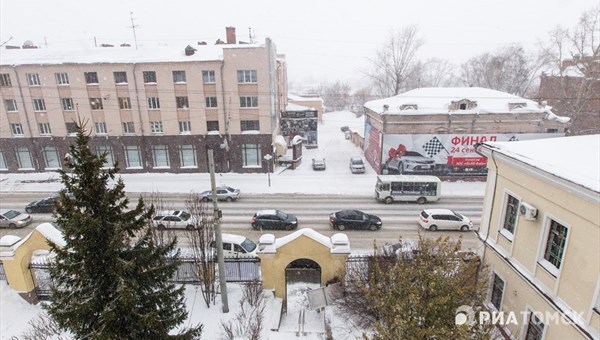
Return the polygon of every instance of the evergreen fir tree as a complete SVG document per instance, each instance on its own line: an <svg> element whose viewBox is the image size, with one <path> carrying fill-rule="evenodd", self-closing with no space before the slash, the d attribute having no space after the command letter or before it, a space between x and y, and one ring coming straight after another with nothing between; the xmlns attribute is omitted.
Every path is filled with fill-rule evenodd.
<svg viewBox="0 0 600 340"><path fill-rule="evenodd" d="M139 199L134 209L128 211L122 178L115 180L118 164L113 168L103 168L107 155L98 156L92 153L88 145L90 138L85 129L85 124L79 121L76 140L70 147L65 162L68 172L59 170L64 188L61 192L60 203L56 210L56 222L63 230L66 246L59 248L52 244L52 249L56 254L56 260L50 271L54 285L47 309L49 314L60 326L80 339L161 339L170 337L168 333L187 318L183 287L177 287L170 281L176 269L177 261L167 261L166 256L174 252L176 240L160 246L153 242L149 223L153 208L146 209L143 200ZM198 338L202 331L202 324L173 336L182 339Z"/></svg>

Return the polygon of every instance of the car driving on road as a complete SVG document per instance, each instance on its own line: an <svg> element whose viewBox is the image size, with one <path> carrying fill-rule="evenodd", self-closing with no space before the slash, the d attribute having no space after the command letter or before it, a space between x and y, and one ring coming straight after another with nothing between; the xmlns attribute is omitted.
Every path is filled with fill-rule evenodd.
<svg viewBox="0 0 600 340"><path fill-rule="evenodd" d="M465 216L449 209L425 209L421 211L418 219L419 223L422 227L431 231L435 231L439 229L453 229L463 231L469 231L473 226L472 221Z"/></svg>
<svg viewBox="0 0 600 340"><path fill-rule="evenodd" d="M216 194L217 200L222 200L230 202L239 199L240 195L240 190L236 189L226 186L216 187ZM212 190L207 190L199 194L201 195L203 201L207 201L212 200Z"/></svg>
<svg viewBox="0 0 600 340"><path fill-rule="evenodd" d="M286 213L280 210L261 210L256 213L252 218L251 224L254 229L274 229L291 230L297 228L298 224L297 217L291 214Z"/></svg>
<svg viewBox="0 0 600 340"><path fill-rule="evenodd" d="M193 229L194 227L193 223L190 222L191 215L184 211L178 210L173 211L163 211L159 212L153 217L152 221L153 225L159 229L173 228L180 229Z"/></svg>
<svg viewBox="0 0 600 340"><path fill-rule="evenodd" d="M36 201L29 203L25 208L26 213L53 213L56 205L60 200L60 196L55 195Z"/></svg>
<svg viewBox="0 0 600 340"><path fill-rule="evenodd" d="M342 231L348 229L368 229L372 231L379 230L382 226L382 222L379 217L371 214L368 214L358 210L341 210L330 215L329 222L332 228Z"/></svg>
<svg viewBox="0 0 600 340"><path fill-rule="evenodd" d="M32 217L28 214L21 213L15 210L2 209L0 212L0 227L7 228L21 228L26 226L32 223Z"/></svg>

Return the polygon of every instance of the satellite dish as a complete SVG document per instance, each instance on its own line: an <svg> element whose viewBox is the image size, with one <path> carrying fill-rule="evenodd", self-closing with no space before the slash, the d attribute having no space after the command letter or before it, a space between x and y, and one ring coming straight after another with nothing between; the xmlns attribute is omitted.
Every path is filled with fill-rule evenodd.
<svg viewBox="0 0 600 340"><path fill-rule="evenodd" d="M24 42L23 45L25 47L33 47L34 45L32 41L30 40L28 40Z"/></svg>

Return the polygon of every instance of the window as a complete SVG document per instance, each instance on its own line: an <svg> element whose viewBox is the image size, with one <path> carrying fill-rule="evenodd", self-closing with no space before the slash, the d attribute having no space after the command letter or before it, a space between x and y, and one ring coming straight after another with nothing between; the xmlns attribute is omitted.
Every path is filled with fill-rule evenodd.
<svg viewBox="0 0 600 340"><path fill-rule="evenodd" d="M16 152L18 167L20 169L33 169L33 161L28 147L26 146L22 146L24 147L16 147Z"/></svg>
<svg viewBox="0 0 600 340"><path fill-rule="evenodd" d="M77 127L76 123L72 122L67 122L69 123L65 123L67 132L68 134L73 135L77 133Z"/></svg>
<svg viewBox="0 0 600 340"><path fill-rule="evenodd" d="M141 151L139 146L125 146L125 154L126 164L127 168L142 168Z"/></svg>
<svg viewBox="0 0 600 340"><path fill-rule="evenodd" d="M503 294L505 283L497 274L494 274L493 278L493 282L491 294L491 298L490 300L493 306L498 310L500 310Z"/></svg>
<svg viewBox="0 0 600 340"><path fill-rule="evenodd" d="M45 136L51 135L51 128L49 123L39 123L38 126L40 135L47 135Z"/></svg>
<svg viewBox="0 0 600 340"><path fill-rule="evenodd" d="M159 97L150 97L148 98L147 99L148 105L148 109L159 109L160 107Z"/></svg>
<svg viewBox="0 0 600 340"><path fill-rule="evenodd" d="M95 130L96 134L107 134L107 129L106 122L96 122L94 123L95 127Z"/></svg>
<svg viewBox="0 0 600 340"><path fill-rule="evenodd" d="M519 208L519 200L511 195L508 195L505 213L504 217L503 228L512 234L514 234L514 230L516 225L516 221Z"/></svg>
<svg viewBox="0 0 600 340"><path fill-rule="evenodd" d="M188 97L186 96L182 97L176 97L176 107L181 109L185 109L189 108L189 106Z"/></svg>
<svg viewBox="0 0 600 340"><path fill-rule="evenodd" d="M100 146L96 146L96 154L99 156L105 154L106 159L103 166L107 168L114 167L114 158L112 148L110 145L98 145Z"/></svg>
<svg viewBox="0 0 600 340"><path fill-rule="evenodd" d="M558 133L558 129L556 128L548 128L547 131L547 133Z"/></svg>
<svg viewBox="0 0 600 340"><path fill-rule="evenodd" d="M42 112L46 111L46 108L44 99L33 99L32 101L35 113L36 112Z"/></svg>
<svg viewBox="0 0 600 340"><path fill-rule="evenodd" d="M207 121L207 131L219 131L219 122L217 121Z"/></svg>
<svg viewBox="0 0 600 340"><path fill-rule="evenodd" d="M216 107L217 107L217 97L205 97L206 105L207 108Z"/></svg>
<svg viewBox="0 0 600 340"><path fill-rule="evenodd" d="M45 163L46 169L55 169L60 168L60 160L57 148L53 146L46 146L42 148L42 151Z"/></svg>
<svg viewBox="0 0 600 340"><path fill-rule="evenodd" d="M258 107L258 97L256 96L240 96L240 106L241 108Z"/></svg>
<svg viewBox="0 0 600 340"><path fill-rule="evenodd" d="M125 134L134 134L135 132L134 126L134 122L122 122L123 132Z"/></svg>
<svg viewBox="0 0 600 340"><path fill-rule="evenodd" d="M525 340L541 340L543 335L544 325L541 320L539 320L535 314L531 312L529 312L530 315L525 336Z"/></svg>
<svg viewBox="0 0 600 340"><path fill-rule="evenodd" d="M256 131L260 130L259 123L259 121L257 120L242 120L241 123L241 131Z"/></svg>
<svg viewBox="0 0 600 340"><path fill-rule="evenodd" d="M0 75L0 87L11 87L12 85L11 81L10 76L9 74L3 74L5 73L1 74Z"/></svg>
<svg viewBox="0 0 600 340"><path fill-rule="evenodd" d="M7 112L13 112L17 111L17 104L15 100L13 99L5 99L4 101L5 107Z"/></svg>
<svg viewBox="0 0 600 340"><path fill-rule="evenodd" d="M55 73L55 77L56 79L57 85L68 85L69 83L68 74L66 73Z"/></svg>
<svg viewBox="0 0 600 340"><path fill-rule="evenodd" d="M204 84L212 84L216 83L215 78L215 71L202 71L203 81Z"/></svg>
<svg viewBox="0 0 600 340"><path fill-rule="evenodd" d="M257 81L257 71L255 70L239 70L237 71L238 79L238 83L256 83Z"/></svg>
<svg viewBox="0 0 600 340"><path fill-rule="evenodd" d="M163 133L162 121L154 121L152 122L150 122L151 132L152 133Z"/></svg>
<svg viewBox="0 0 600 340"><path fill-rule="evenodd" d="M173 79L174 83L185 83L186 81L186 76L185 71L173 71Z"/></svg>
<svg viewBox="0 0 600 340"><path fill-rule="evenodd" d="M546 242L546 246L544 254L544 259L554 266L556 269L560 269L564 253L568 231L567 227L553 220L550 220L550 223L548 235Z"/></svg>
<svg viewBox="0 0 600 340"><path fill-rule="evenodd" d="M39 79L39 75L36 73L27 73L26 76L27 81L29 86L40 86L41 84L40 80Z"/></svg>
<svg viewBox="0 0 600 340"><path fill-rule="evenodd" d="M125 84L128 82L127 79L127 73L125 72L113 72L114 76L115 83L118 84Z"/></svg>
<svg viewBox="0 0 600 340"><path fill-rule="evenodd" d="M131 104L130 97L119 97L118 99L119 109L131 109Z"/></svg>
<svg viewBox="0 0 600 340"><path fill-rule="evenodd" d="M168 168L169 164L168 149L166 145L153 145L152 148L153 159L154 167L157 168Z"/></svg>
<svg viewBox="0 0 600 340"><path fill-rule="evenodd" d="M102 98L89 98L90 106L91 106L91 110L102 110L103 108Z"/></svg>
<svg viewBox="0 0 600 340"><path fill-rule="evenodd" d="M156 77L156 72L154 71L144 71L143 73L144 83L148 84L149 83L155 83L157 82Z"/></svg>
<svg viewBox="0 0 600 340"><path fill-rule="evenodd" d="M13 136L22 136L24 135L23 131L22 124L18 123L12 123L11 125L10 123L11 129L11 133L12 131Z"/></svg>
<svg viewBox="0 0 600 340"><path fill-rule="evenodd" d="M63 111L73 111L74 109L73 99L71 98L61 98L61 104Z"/></svg>
<svg viewBox="0 0 600 340"><path fill-rule="evenodd" d="M182 168L189 167L195 167L197 166L195 145L181 145L179 149L180 149L180 160L181 166Z"/></svg>
<svg viewBox="0 0 600 340"><path fill-rule="evenodd" d="M187 134L191 133L191 122L189 121L179 121L179 129L181 134Z"/></svg>
<svg viewBox="0 0 600 340"><path fill-rule="evenodd" d="M87 84L98 84L98 77L96 72L85 72L84 75L85 79Z"/></svg>
<svg viewBox="0 0 600 340"><path fill-rule="evenodd" d="M0 152L0 169L5 170L9 169L7 168L6 161L4 155L4 153L1 149Z"/></svg>
<svg viewBox="0 0 600 340"><path fill-rule="evenodd" d="M261 152L260 148L258 144L242 144L242 162L243 166L260 166L261 156Z"/></svg>

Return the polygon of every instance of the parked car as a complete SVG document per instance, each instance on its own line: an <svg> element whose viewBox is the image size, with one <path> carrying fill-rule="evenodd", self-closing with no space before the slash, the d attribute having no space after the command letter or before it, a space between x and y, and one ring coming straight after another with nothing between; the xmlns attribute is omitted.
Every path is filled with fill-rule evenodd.
<svg viewBox="0 0 600 340"><path fill-rule="evenodd" d="M53 213L56 205L60 200L60 196L55 195L36 201L30 203L26 206L25 211L30 214L33 213Z"/></svg>
<svg viewBox="0 0 600 340"><path fill-rule="evenodd" d="M245 256L252 257L256 256L257 245L252 241L245 236L230 234L222 233L223 253L225 257L229 257L236 256L234 257ZM216 241L212 241L210 246L216 250Z"/></svg>
<svg viewBox="0 0 600 340"><path fill-rule="evenodd" d="M173 211L163 211L159 212L154 216L152 221L153 225L159 229L173 228L180 229L193 229L194 227L190 220L191 216L190 214L184 211L178 210Z"/></svg>
<svg viewBox="0 0 600 340"><path fill-rule="evenodd" d="M216 188L216 192L217 200L224 200L230 202L239 199L240 195L240 189L235 189L227 186L224 186ZM202 200L206 202L207 201L212 200L212 190L208 190L201 193Z"/></svg>
<svg viewBox="0 0 600 340"><path fill-rule="evenodd" d="M330 227L342 231L348 229L368 229L372 231L379 230L382 226L381 219L377 216L369 214L356 210L343 210L331 214L329 220Z"/></svg>
<svg viewBox="0 0 600 340"><path fill-rule="evenodd" d="M419 223L422 227L431 231L435 231L439 229L456 229L462 231L469 231L473 226L472 221L463 215L449 209L423 209L419 216Z"/></svg>
<svg viewBox="0 0 600 340"><path fill-rule="evenodd" d="M15 210L3 209L0 212L0 227L7 228L21 228L26 226L32 223L32 217L28 214L21 213Z"/></svg>
<svg viewBox="0 0 600 340"><path fill-rule="evenodd" d="M390 161L387 165L387 169L389 174L399 173L400 174L405 173L428 172L432 172L435 168L435 161L432 159L424 156L417 152L413 151L408 151L399 159L395 159Z"/></svg>
<svg viewBox="0 0 600 340"><path fill-rule="evenodd" d="M362 160L362 158L358 157L353 157L350 159L349 166L352 173L365 173L365 166Z"/></svg>
<svg viewBox="0 0 600 340"><path fill-rule="evenodd" d="M251 224L254 229L278 229L291 230L297 228L298 224L297 217L279 210L261 210L254 214L252 218Z"/></svg>
<svg viewBox="0 0 600 340"><path fill-rule="evenodd" d="M313 170L325 170L326 168L325 158L317 157L319 158L313 158L312 161L312 166Z"/></svg>
<svg viewBox="0 0 600 340"><path fill-rule="evenodd" d="M340 130L345 133L347 131L349 131L349 126L342 126L341 125Z"/></svg>

